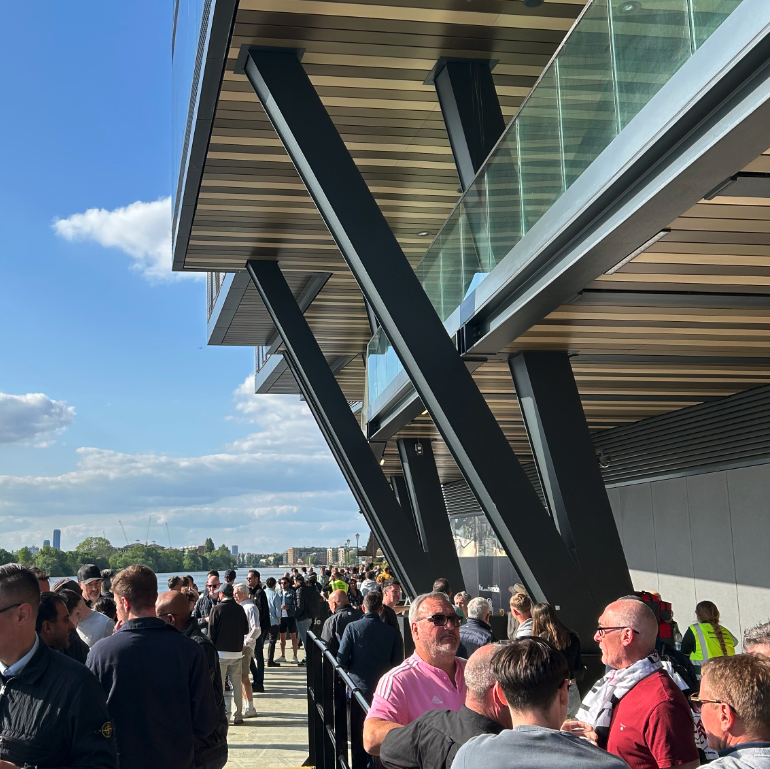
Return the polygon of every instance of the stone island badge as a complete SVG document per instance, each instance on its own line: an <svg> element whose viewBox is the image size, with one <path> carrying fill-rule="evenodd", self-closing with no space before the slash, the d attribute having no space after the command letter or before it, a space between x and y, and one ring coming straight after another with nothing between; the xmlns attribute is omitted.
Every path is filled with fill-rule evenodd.
<svg viewBox="0 0 770 769"><path fill-rule="evenodd" d="M113 732L113 727L111 722L107 720L98 731L104 737L108 739L112 736Z"/></svg>

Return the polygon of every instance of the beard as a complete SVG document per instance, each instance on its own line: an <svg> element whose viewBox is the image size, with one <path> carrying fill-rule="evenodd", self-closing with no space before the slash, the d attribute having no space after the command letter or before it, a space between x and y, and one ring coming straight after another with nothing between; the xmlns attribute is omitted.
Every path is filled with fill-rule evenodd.
<svg viewBox="0 0 770 769"><path fill-rule="evenodd" d="M429 654L433 657L445 657L449 656L454 657L459 645L459 639L454 635L446 635L425 644Z"/></svg>

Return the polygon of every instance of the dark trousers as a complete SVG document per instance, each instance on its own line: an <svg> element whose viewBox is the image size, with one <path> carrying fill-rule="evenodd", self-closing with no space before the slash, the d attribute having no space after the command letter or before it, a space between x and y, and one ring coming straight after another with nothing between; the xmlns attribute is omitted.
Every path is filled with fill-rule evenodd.
<svg viewBox="0 0 770 769"><path fill-rule="evenodd" d="M280 635L280 625L272 625L268 633L268 662L272 663L274 660L275 647Z"/></svg>
<svg viewBox="0 0 770 769"><path fill-rule="evenodd" d="M260 634L259 638L257 639L253 657L250 662L250 671L252 675L253 685L255 689L260 689L264 688L264 681L265 663L263 649L265 638L264 634Z"/></svg>

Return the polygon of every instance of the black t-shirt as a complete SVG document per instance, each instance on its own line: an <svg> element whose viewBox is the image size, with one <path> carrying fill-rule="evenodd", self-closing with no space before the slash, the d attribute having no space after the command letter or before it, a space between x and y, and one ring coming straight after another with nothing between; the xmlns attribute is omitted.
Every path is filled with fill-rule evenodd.
<svg viewBox="0 0 770 769"><path fill-rule="evenodd" d="M463 706L458 712L447 710L433 710L425 713L407 726L389 730L381 747L380 759L387 769L449 769L458 750L473 737L484 734L499 734L503 727L490 719Z"/></svg>

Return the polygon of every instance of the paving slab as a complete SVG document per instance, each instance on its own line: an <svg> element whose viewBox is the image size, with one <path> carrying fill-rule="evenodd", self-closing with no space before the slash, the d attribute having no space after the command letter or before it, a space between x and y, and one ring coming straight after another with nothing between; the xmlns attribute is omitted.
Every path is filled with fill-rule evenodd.
<svg viewBox="0 0 770 769"><path fill-rule="evenodd" d="M301 767L308 757L307 701L306 696L306 669L290 662L281 664L281 668L265 668L265 694L254 694L254 704L259 716L245 720L243 725L230 725L228 735L229 756L226 769L287 769ZM231 694L227 691L228 708L231 707ZM299 658L304 658L300 649Z"/></svg>

